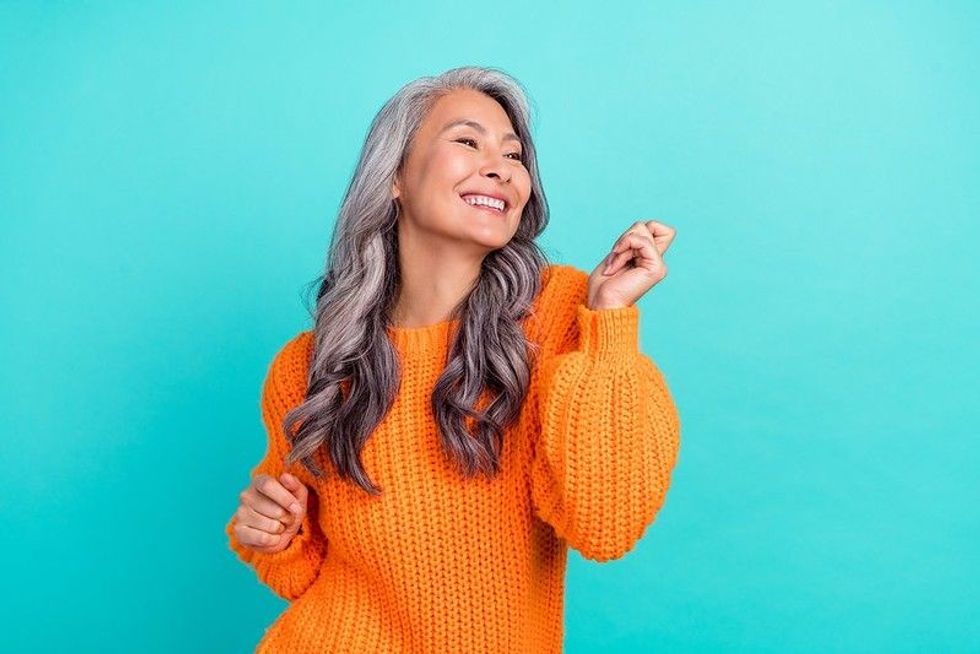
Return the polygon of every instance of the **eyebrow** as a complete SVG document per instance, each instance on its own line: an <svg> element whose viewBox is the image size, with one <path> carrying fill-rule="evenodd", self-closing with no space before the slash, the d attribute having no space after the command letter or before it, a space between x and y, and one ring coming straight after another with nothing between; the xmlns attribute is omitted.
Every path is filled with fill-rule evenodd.
<svg viewBox="0 0 980 654"><path fill-rule="evenodd" d="M439 133L444 132L454 127L462 125L468 126L473 128L483 135L486 135L487 131L480 123L470 119L461 118L453 120L446 124ZM508 132L503 135L503 140L514 140L521 144L520 138L514 132Z"/></svg>

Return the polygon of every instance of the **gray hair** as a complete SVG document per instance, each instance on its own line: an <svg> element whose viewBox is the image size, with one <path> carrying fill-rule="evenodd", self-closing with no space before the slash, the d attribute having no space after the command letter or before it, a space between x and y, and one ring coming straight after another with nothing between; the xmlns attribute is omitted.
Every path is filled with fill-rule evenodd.
<svg viewBox="0 0 980 654"><path fill-rule="evenodd" d="M513 239L484 258L478 280L452 312L447 362L432 392L431 403L445 455L467 478L479 473L496 475L499 471L504 429L517 421L529 386L538 346L527 339L520 323L530 314L549 260L533 240L544 231L550 215L538 172L527 95L518 81L497 68L466 66L411 81L386 102L372 121L334 226L325 273L312 283L319 285L313 317L313 349L305 400L284 416L284 430L293 445L286 459L287 466L299 460L317 479L325 474L315 459L326 454L341 477L352 481L374 496L382 492L366 476L361 459L363 445L394 403L400 384L399 356L387 332L400 281L397 229L399 203L391 196L391 184L404 162L411 140L435 101L455 89L476 89L497 101L506 112L523 146L524 163L530 173L531 191ZM483 411L476 406L483 397L493 398ZM294 435L291 426L302 423Z"/></svg>

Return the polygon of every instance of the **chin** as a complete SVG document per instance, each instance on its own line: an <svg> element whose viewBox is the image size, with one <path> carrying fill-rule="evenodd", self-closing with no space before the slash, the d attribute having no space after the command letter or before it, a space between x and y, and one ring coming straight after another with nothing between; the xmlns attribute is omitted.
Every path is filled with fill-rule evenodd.
<svg viewBox="0 0 980 654"><path fill-rule="evenodd" d="M488 250L497 250L507 245L510 241L513 235L511 234L499 234L479 233L471 233L465 235L464 239L475 246Z"/></svg>
<svg viewBox="0 0 980 654"><path fill-rule="evenodd" d="M500 247L504 245L512 239L516 231L508 226L510 225L499 224L501 225L492 225L473 226L468 230L468 234L473 240L477 240Z"/></svg>

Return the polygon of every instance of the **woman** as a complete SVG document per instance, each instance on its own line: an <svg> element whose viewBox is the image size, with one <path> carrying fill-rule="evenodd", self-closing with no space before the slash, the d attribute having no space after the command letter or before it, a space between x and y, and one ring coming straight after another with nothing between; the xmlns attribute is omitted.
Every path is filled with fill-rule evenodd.
<svg viewBox="0 0 980 654"><path fill-rule="evenodd" d="M569 545L596 562L619 558L634 546L663 503L679 448L679 417L661 372L638 348L638 298L666 275L663 255L676 231L656 221L633 223L615 243L602 265L589 275L569 265L548 265L534 241L547 225L548 210L538 171L525 94L517 81L496 69L464 67L409 83L387 102L374 120L340 210L311 330L298 333L275 355L264 383L261 406L269 438L267 450L226 529L231 547L289 606L266 631L257 652L560 652L562 645L564 575Z"/></svg>

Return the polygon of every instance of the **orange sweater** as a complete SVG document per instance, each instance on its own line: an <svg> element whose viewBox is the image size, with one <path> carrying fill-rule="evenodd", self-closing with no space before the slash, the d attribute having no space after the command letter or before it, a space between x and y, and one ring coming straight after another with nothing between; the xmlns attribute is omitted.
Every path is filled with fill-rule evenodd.
<svg viewBox="0 0 980 654"><path fill-rule="evenodd" d="M586 306L588 274L569 265L550 265L524 333L543 347L518 424L506 430L499 477L459 477L443 456L428 400L445 361L451 321L418 328L388 328L402 363L402 381L397 401L362 450L365 472L383 491L377 498L338 478L332 467L326 480L315 480L299 463L287 469L310 488L307 516L300 531L285 550L272 554L254 553L235 539L232 519L226 528L232 550L289 606L263 634L257 653L341 652L398 654L469 653L517 654L554 653L562 651L564 579L569 545L595 562L619 558L634 547L663 504L679 449L679 416L661 371L638 348L638 307L592 310ZM266 455L252 472L280 475L288 446L281 423L286 411L304 400L313 333L305 330L289 341L274 358L263 388L261 410L269 438Z"/></svg>

